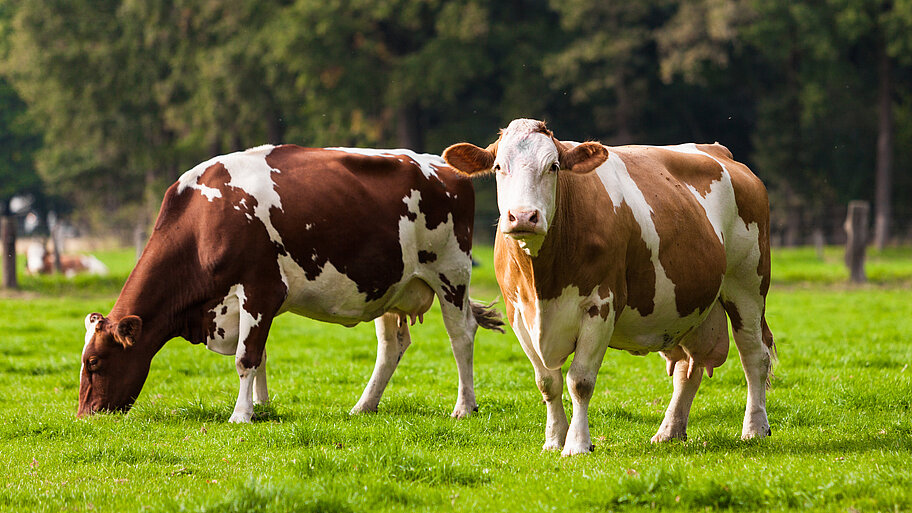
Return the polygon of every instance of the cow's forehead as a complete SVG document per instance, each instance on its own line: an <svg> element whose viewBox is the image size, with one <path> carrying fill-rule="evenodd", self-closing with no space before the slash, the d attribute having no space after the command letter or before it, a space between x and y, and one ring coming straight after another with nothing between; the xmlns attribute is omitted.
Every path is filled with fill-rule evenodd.
<svg viewBox="0 0 912 513"><path fill-rule="evenodd" d="M524 119L519 119L513 121L501 134L501 138L498 144L498 158L507 160L522 159L529 159L546 163L557 158L558 151L550 134L542 122Z"/></svg>

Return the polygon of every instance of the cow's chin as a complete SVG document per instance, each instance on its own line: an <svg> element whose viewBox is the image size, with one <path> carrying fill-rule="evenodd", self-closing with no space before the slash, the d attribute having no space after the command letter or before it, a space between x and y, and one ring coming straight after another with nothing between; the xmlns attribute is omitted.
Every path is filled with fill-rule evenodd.
<svg viewBox="0 0 912 513"><path fill-rule="evenodd" d="M82 418L99 413L124 414L129 412L133 405L133 401L121 406L115 406L111 405L95 407L84 407L80 406L76 415L77 418Z"/></svg>
<svg viewBox="0 0 912 513"><path fill-rule="evenodd" d="M523 251L530 256L534 257L538 255L545 238L545 233L526 231L513 231L511 232L504 232L504 235L516 241Z"/></svg>

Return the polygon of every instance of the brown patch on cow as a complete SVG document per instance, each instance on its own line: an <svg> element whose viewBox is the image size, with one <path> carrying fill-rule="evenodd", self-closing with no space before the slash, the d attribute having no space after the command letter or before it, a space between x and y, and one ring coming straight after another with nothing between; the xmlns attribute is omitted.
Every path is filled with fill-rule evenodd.
<svg viewBox="0 0 912 513"><path fill-rule="evenodd" d="M465 301L465 296L467 288L466 284L453 284L442 272L439 276L442 283L442 287L444 294L444 299L460 309L462 309Z"/></svg>
<svg viewBox="0 0 912 513"><path fill-rule="evenodd" d="M642 236L642 231L638 223L632 221L625 224L630 230L625 262L626 266L626 306L635 309L641 317L653 313L655 305L655 299L656 269L652 262L652 253ZM628 204L624 202L618 207L624 216L633 220L633 214Z"/></svg>
<svg viewBox="0 0 912 513"><path fill-rule="evenodd" d="M701 196L705 197L711 190L712 184L722 179L723 169L717 162L710 157L692 154L686 154L660 148L648 148L647 151L660 154L653 156L664 165L664 170L682 183L692 186Z"/></svg>
<svg viewBox="0 0 912 513"><path fill-rule="evenodd" d="M437 257L436 253L430 252L431 251L420 250L418 253L418 259L419 263L428 263L436 261Z"/></svg>
<svg viewBox="0 0 912 513"><path fill-rule="evenodd" d="M271 211L273 223L281 234L291 257L305 272L308 279L315 279L328 262L356 283L368 301L379 299L400 279L403 271L402 249L399 240L399 222L404 217L415 222L418 218L403 201L417 191L420 195L418 208L424 216L427 229L434 229L452 218L456 238L461 250L470 254L474 211L474 192L470 181L444 166L436 170L438 178L425 178L418 165L405 157L365 156L329 150L308 149L288 145L275 148L267 157L268 164L283 171L273 175L277 190L300 190L309 192L300 202L283 201L283 211Z"/></svg>
<svg viewBox="0 0 912 513"><path fill-rule="evenodd" d="M721 167L706 156L683 154L659 148L635 147L615 148L624 162L631 177L643 193L652 210L652 218L660 240L658 256L667 276L675 286L675 297L678 314L683 317L695 311L702 312L715 302L726 267L725 251L703 208L681 183L686 177L693 186L710 183L721 176Z"/></svg>
<svg viewBox="0 0 912 513"><path fill-rule="evenodd" d="M743 323L742 318L739 312L735 303L730 301L723 300L722 303L725 310L730 320L732 327L733 332L741 331L743 327Z"/></svg>

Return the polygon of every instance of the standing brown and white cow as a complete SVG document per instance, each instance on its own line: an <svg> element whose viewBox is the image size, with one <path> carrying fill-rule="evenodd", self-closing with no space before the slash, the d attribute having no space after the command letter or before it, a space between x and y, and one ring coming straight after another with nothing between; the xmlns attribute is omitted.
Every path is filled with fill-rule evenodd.
<svg viewBox="0 0 912 513"><path fill-rule="evenodd" d="M495 172L500 220L495 246L495 266L510 322L534 368L537 384L548 406L544 449L563 449L563 456L592 451L587 413L599 368L608 347L640 354L661 351L674 384L673 397L653 442L685 437L689 410L705 370L709 374L726 359L729 345L726 313L731 323L749 388L741 438L762 437L771 434L764 403L775 345L764 316L770 276L768 195L760 180L720 145L638 146L608 147L592 142L581 144L558 141L541 121L515 119L486 150L464 142L447 148L443 158L454 168L468 174ZM572 422L568 425L561 400L563 381L561 367L571 353L576 353L566 375L573 408Z"/></svg>
<svg viewBox="0 0 912 513"><path fill-rule="evenodd" d="M476 409L473 381L473 343L477 326L499 330L502 323L493 311L469 300L474 203L472 182L449 169L440 157L397 150L317 149L268 145L211 159L188 171L167 191L152 236L109 315L87 315L78 410L79 416L101 410L128 410L140 393L154 356L170 338L181 337L222 354L234 355L241 388L230 422L250 422L255 403L267 402L265 342L274 316L289 311L318 320L351 326L375 318L379 352L373 374L353 412L376 411L383 391L410 341L407 319L421 318L437 296L458 367L459 389L453 416L464 417Z"/></svg>

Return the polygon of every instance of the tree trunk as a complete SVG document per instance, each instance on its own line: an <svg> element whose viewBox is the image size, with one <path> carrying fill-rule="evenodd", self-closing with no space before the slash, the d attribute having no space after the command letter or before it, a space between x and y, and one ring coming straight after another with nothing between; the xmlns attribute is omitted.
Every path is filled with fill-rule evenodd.
<svg viewBox="0 0 912 513"><path fill-rule="evenodd" d="M420 108L415 103L411 103L399 107L396 112L397 134L397 142L402 148L409 149L419 152L424 152L424 142L420 125Z"/></svg>
<svg viewBox="0 0 912 513"><path fill-rule="evenodd" d="M886 50L885 42L880 42L878 61L879 100L878 113L878 131L876 165L875 194L875 225L874 242L877 249L882 250L888 241L890 235L892 175L894 133L892 91L893 87L892 78L891 60Z"/></svg>
<svg viewBox="0 0 912 513"><path fill-rule="evenodd" d="M18 289L18 284L16 270L16 232L15 217L4 212L0 217L0 241L2 241L3 281L3 287L9 289Z"/></svg>
<svg viewBox="0 0 912 513"><path fill-rule="evenodd" d="M850 281L857 283L862 283L866 281L866 277L864 268L865 262L865 252L868 235L869 204L864 201L853 201L849 203L845 227L847 237L845 255L845 262L850 272Z"/></svg>
<svg viewBox="0 0 912 513"><path fill-rule="evenodd" d="M284 143L286 126L280 112L274 110L269 116L267 124L267 141L269 144L278 145Z"/></svg>
<svg viewBox="0 0 912 513"><path fill-rule="evenodd" d="M51 247L54 270L62 275L63 271L61 257L63 251L60 226L59 220L55 213L51 213L48 217L49 221L48 223L51 242Z"/></svg>

